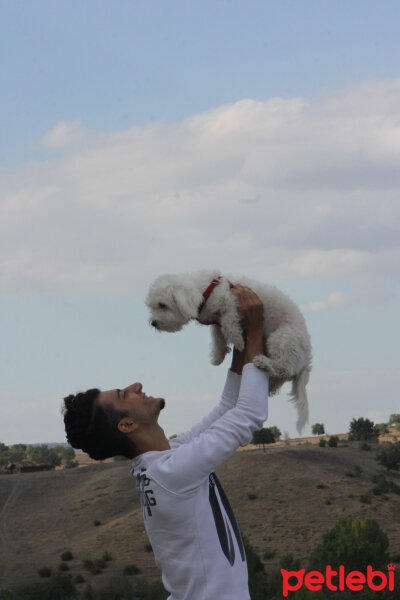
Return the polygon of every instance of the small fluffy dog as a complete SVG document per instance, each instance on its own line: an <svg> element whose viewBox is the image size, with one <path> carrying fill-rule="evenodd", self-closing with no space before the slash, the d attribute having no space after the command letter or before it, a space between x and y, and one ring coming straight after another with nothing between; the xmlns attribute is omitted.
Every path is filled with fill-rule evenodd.
<svg viewBox="0 0 400 600"><path fill-rule="evenodd" d="M308 404L306 387L311 369L312 352L310 339L304 318L296 304L276 287L243 277L223 276L217 270L203 271L179 275L168 274L158 277L151 286L145 301L151 312L150 323L156 330L172 332L181 330L184 325L194 319L203 324L212 326L212 341L211 364L219 365L230 350L229 343L240 351L244 349L244 341L236 299L230 291L232 285L239 284L249 287L258 295L264 306L264 315L265 355L259 355L254 358L253 363L268 373L270 378L270 395L276 394L285 381L292 381L291 399L295 404L298 411L297 429L300 432L308 421Z"/></svg>

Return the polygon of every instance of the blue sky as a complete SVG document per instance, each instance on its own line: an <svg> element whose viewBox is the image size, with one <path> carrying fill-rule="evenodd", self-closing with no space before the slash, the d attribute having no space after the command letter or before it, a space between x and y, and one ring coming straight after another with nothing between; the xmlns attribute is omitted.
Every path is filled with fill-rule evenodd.
<svg viewBox="0 0 400 600"><path fill-rule="evenodd" d="M217 401L229 362L216 369L208 363L209 331L194 324L177 334L155 334L148 325L144 300L149 284L160 273L212 268L239 275L244 274L276 285L298 302L304 312L313 341L314 365L309 387L310 424L321 420L331 433L346 431L352 417L367 416L378 423L400 409L398 356L399 228L400 90L398 22L400 10L397 2L341 1L202 2L39 2L0 2L0 64L5 92L1 96L2 134L0 138L0 305L2 309L0 357L0 440L9 443L65 440L59 406L63 395L96 385L107 390L141 380L149 394L165 394L168 408L161 417L168 435L190 426ZM295 414L284 393L270 401L270 422L295 435Z"/></svg>

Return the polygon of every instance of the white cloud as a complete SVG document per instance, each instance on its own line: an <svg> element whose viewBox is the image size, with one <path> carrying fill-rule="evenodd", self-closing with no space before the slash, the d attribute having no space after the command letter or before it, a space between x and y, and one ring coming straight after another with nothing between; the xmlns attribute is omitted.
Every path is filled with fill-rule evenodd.
<svg viewBox="0 0 400 600"><path fill-rule="evenodd" d="M400 177L398 167L400 156L400 81L370 82L311 100L273 98L262 103L246 99L173 124L158 123L109 134L100 134L85 141L85 145L70 148L62 158L27 164L15 172L4 173L0 229L1 285L4 292L98 292L142 290L159 272L189 270L211 266L277 283L285 278L297 281L330 281L336 290L340 279L341 292L309 304L309 311L346 304L372 287L388 289L389 296L399 274ZM76 143L82 134L81 124L61 122L41 139L49 147L64 147ZM359 288L356 292L345 289L351 285Z"/></svg>
<svg viewBox="0 0 400 600"><path fill-rule="evenodd" d="M333 292L325 300L315 301L302 306L302 310L306 312L311 311L321 310L329 308L336 308L345 306L352 302L352 295L344 292Z"/></svg>
<svg viewBox="0 0 400 600"><path fill-rule="evenodd" d="M45 133L41 140L41 145L50 148L62 148L74 145L83 139L83 130L80 123L78 121L70 122L64 122L66 121L57 123L55 127Z"/></svg>

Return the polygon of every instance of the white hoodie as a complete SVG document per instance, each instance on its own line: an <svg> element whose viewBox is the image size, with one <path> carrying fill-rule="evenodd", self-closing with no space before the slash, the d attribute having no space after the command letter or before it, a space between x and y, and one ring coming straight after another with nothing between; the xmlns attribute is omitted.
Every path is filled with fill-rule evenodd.
<svg viewBox="0 0 400 600"><path fill-rule="evenodd" d="M251 440L253 432L261 429L268 414L268 375L250 363L244 366L242 377L229 370L220 403L211 413L189 431L170 441L170 450L146 452L134 459L131 474L136 478L146 530L153 549L156 563L161 570L164 587L170 593L169 600L249 600L247 566L243 545L234 515L222 487L213 471L236 451L238 447L247 445Z"/></svg>

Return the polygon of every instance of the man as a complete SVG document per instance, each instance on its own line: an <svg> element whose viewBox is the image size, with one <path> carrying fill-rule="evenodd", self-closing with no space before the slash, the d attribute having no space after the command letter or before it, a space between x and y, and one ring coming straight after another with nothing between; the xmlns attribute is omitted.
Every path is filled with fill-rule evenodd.
<svg viewBox="0 0 400 600"><path fill-rule="evenodd" d="M231 289L237 299L246 341L245 350L241 353L235 350L220 403L212 412L190 430L169 441L158 423L158 416L165 403L163 399L145 395L139 382L126 388L101 392L97 389L65 398L64 420L68 439L72 446L83 449L96 460L119 454L133 459L132 475L136 478L136 487L139 492L145 525L165 587L170 593L169 600L249 600L246 558L238 526L227 498L214 472L215 468L231 456L239 446L249 444L253 432L260 429L267 417L268 375L252 364L253 357L264 352L262 331L263 307L257 295L248 288L238 285Z"/></svg>

